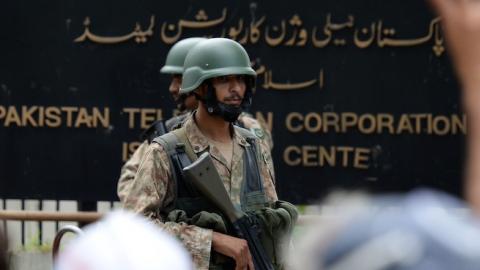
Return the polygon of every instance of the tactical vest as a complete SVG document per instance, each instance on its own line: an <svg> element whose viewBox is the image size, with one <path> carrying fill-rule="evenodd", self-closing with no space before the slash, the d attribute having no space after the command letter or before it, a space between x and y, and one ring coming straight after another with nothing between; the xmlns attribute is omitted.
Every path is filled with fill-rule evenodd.
<svg viewBox="0 0 480 270"><path fill-rule="evenodd" d="M165 134L173 130L180 128L183 124L189 114L187 113L186 113L181 115L173 117L167 120L168 121L159 120L155 122L143 132L142 132L140 136L140 140L143 141L147 140L149 144L156 138Z"/></svg>
<svg viewBox="0 0 480 270"><path fill-rule="evenodd" d="M165 124L166 127L168 131L171 131L180 128L185 122L188 117L191 113L187 112L186 112L182 114L171 118L166 121Z"/></svg>
<svg viewBox="0 0 480 270"><path fill-rule="evenodd" d="M191 164L197 157L193 150L191 145L186 136L184 128L180 128L152 140L163 146L169 156L171 169L176 188L175 192L176 196L173 209L181 209L193 214L203 210L207 203L202 203L201 207L191 206L184 208L189 201L194 200L206 200L198 191L192 183L183 174L183 168ZM266 206L267 202L266 196L264 191L263 180L260 173L260 165L262 160L255 141L255 137L249 131L234 125L235 130L243 136L244 136L249 144L245 149L243 157L244 165L243 171L244 179L241 192L241 207L243 212L250 212Z"/></svg>
<svg viewBox="0 0 480 270"><path fill-rule="evenodd" d="M183 127L158 137L153 140L163 146L169 156L172 175L175 182L175 198L173 204L168 206L161 210L160 214L165 218L172 211L179 209L185 211L188 217L193 217L194 215L203 211L220 215L227 226L227 233L231 234L229 222L224 218L222 213L201 194L190 180L184 176L182 169L191 164L197 157L193 150L191 145L186 136L185 131ZM243 212L248 213L268 206L263 184L263 180L260 173L260 165L262 161L254 135L247 130L234 125L235 130L240 134L245 137L249 145L245 147L243 158L244 167L243 170L244 179L240 196L241 202L241 208ZM210 269L228 269L231 267L224 264L226 261L224 257L212 250ZM230 263L234 262L229 259Z"/></svg>

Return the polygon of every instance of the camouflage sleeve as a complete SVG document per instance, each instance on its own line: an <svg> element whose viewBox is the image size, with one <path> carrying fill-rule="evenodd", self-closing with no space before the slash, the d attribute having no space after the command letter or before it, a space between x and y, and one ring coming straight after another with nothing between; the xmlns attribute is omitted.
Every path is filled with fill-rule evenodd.
<svg viewBox="0 0 480 270"><path fill-rule="evenodd" d="M162 146L156 143L151 143L141 163L125 201L125 207L149 218L161 228L175 236L182 241L185 246L192 256L197 269L208 269L209 265L212 237L213 235L212 230L203 229L199 227L182 223L164 222L159 211L174 201L174 189L168 156Z"/></svg>
<svg viewBox="0 0 480 270"><path fill-rule="evenodd" d="M130 187L133 181L140 164L140 162L147 150L149 145L147 141L144 141L136 150L127 162L122 166L121 171L120 177L117 186L117 194L122 204L124 203Z"/></svg>
<svg viewBox="0 0 480 270"><path fill-rule="evenodd" d="M273 162L271 155L270 149L265 145L260 142L258 148L260 152L262 161L261 163L262 165L261 172L264 183L265 193L267 198L270 202L274 202L278 200L278 197L276 192L275 183L275 176Z"/></svg>

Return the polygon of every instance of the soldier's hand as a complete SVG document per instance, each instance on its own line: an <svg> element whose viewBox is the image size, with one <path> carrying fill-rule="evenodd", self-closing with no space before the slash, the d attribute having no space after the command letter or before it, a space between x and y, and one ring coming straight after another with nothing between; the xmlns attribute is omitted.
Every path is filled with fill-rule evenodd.
<svg viewBox="0 0 480 270"><path fill-rule="evenodd" d="M215 232L213 232L212 247L214 250L226 256L233 258L236 262L236 266L235 270L243 270L245 269L254 270L253 261L246 240Z"/></svg>
<svg viewBox="0 0 480 270"><path fill-rule="evenodd" d="M467 96L472 92L480 92L480 76L477 75L480 73L480 1L476 0L429 0L440 16L441 16L443 29L446 37L447 47L452 57L452 59L463 86ZM464 97L464 101L468 102L468 97Z"/></svg>

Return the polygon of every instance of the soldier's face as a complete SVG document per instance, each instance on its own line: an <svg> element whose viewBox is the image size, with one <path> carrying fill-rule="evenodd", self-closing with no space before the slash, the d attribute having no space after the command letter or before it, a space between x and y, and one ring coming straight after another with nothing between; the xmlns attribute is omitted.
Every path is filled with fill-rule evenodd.
<svg viewBox="0 0 480 270"><path fill-rule="evenodd" d="M219 102L224 103L229 105L240 106L242 102L246 89L245 77L242 75L229 75L227 76L222 76L213 78L212 81L213 86L215 89L216 96Z"/></svg>
<svg viewBox="0 0 480 270"><path fill-rule="evenodd" d="M179 97L179 92L182 81L182 76L177 74L176 74L172 76L172 79L169 87L169 91L171 94L174 100L177 101Z"/></svg>

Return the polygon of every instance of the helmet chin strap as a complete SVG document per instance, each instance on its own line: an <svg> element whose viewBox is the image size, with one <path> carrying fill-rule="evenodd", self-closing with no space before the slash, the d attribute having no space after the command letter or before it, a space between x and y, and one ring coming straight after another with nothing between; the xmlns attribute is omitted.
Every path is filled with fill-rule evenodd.
<svg viewBox="0 0 480 270"><path fill-rule="evenodd" d="M210 115L214 115L222 117L225 121L231 123L235 122L243 111L248 111L251 105L252 99L252 91L248 84L247 89L241 104L239 106L235 105L226 104L218 101L217 96L216 98L215 90L211 82L207 82L207 93L205 98L200 97L196 92L195 94L196 98L202 102L206 107L207 111Z"/></svg>

